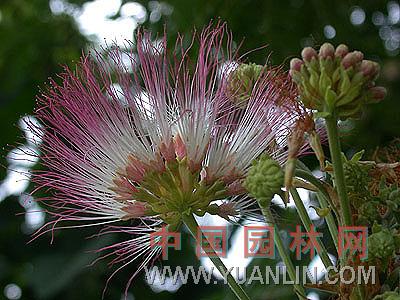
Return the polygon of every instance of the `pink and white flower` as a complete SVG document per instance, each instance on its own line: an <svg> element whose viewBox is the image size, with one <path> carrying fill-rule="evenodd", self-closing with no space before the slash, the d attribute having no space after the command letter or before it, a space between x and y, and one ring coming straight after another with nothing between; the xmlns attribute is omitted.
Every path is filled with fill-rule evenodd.
<svg viewBox="0 0 400 300"><path fill-rule="evenodd" d="M50 88L39 97L36 115L42 126L31 125L31 130L40 133L43 138L41 145L41 162L45 170L32 174L38 188L49 192L49 196L39 200L54 219L36 233L37 236L55 229L98 225L106 227L108 232L125 232L131 235L130 239L104 249L118 255L113 262L122 262L123 266L141 257L146 264L161 252L150 248L149 235L166 223L173 230L178 230L181 220L179 215L187 211L201 216L207 213L218 214L228 220L253 211L255 202L247 196L242 184L252 161L264 151L283 164L287 156L287 136L303 112L296 102L296 93L287 75L279 70L266 67L255 84L247 104L238 106L231 99L232 94L225 92L230 76L228 71L238 65L239 59L232 49L232 37L224 24L214 28L208 27L194 37L192 45L198 42L197 61L190 61L189 53L194 49L182 47L183 38L178 38L175 50L170 61L165 37L155 46L148 33L138 32L135 53L113 47L89 54L83 58L74 71L67 69L61 76L62 83L51 82ZM231 62L232 68L226 67Z"/></svg>

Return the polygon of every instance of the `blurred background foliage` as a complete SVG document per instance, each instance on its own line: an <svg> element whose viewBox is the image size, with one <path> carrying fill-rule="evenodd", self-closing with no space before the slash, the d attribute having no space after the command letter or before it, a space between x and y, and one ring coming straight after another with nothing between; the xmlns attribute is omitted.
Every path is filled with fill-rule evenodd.
<svg viewBox="0 0 400 300"><path fill-rule="evenodd" d="M35 97L48 79L61 71L63 65L73 66L80 56L89 46L95 47L107 40L132 39L134 29L140 25L162 34L165 23L171 47L178 32L189 35L193 28L201 28L212 20L220 18L228 23L234 34L234 40L238 44L243 40L242 53L261 46L268 45L266 49L250 52L249 61L264 64L269 58L269 63L287 65L291 57L298 56L304 46L317 46L328 40L334 44L345 43L352 49L358 49L364 52L366 57L380 62L382 66L382 75L379 84L388 87L388 97L382 104L369 107L361 120L343 124L344 130L351 128L345 135L345 149L352 152L363 149L371 154L377 147L382 146L400 133L400 106L398 102L400 90L400 9L398 1L378 1L236 0L182 0L152 1L100 0L93 1L75 0L1 0L0 5L0 134L1 151L0 188L0 299L101 299L101 294L111 270L104 261L88 267L97 255L92 251L121 238L113 236L102 238L85 239L97 230L68 230L56 234L55 243L50 244L50 234L29 244L30 234L45 221L43 212L24 192L30 190L29 182L12 170L27 171L32 165L11 160L12 150L18 143L26 144L23 134L24 125L19 121L21 117L32 113L35 103ZM127 299L233 299L226 285L186 284L173 293L166 291L155 293L144 281L143 276L139 276L129 291ZM295 299L289 287L257 285L246 288L254 299ZM136 266L132 265L121 272L112 280L105 295L105 299L121 299L129 275ZM199 264L192 249L191 239L184 235L182 252L173 252L169 263L180 265ZM289 228L297 222L293 210L284 211L285 229ZM258 259L251 263L262 265L276 263L272 261ZM322 299L328 296L314 294L313 299ZM32 214L23 215L26 210Z"/></svg>

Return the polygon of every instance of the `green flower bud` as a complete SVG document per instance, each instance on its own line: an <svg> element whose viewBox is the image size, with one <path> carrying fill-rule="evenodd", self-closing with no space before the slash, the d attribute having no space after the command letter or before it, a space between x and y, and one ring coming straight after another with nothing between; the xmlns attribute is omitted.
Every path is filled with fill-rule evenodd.
<svg viewBox="0 0 400 300"><path fill-rule="evenodd" d="M261 207L267 207L275 194L280 192L282 187L284 183L284 174L281 167L278 162L271 158L267 155L263 153L259 159L254 161L252 166L249 171L247 176L244 182L244 187L247 189L251 196L257 199Z"/></svg>
<svg viewBox="0 0 400 300"><path fill-rule="evenodd" d="M263 66L252 63L248 64L242 64L231 73L228 80L227 94L231 97L232 101L240 107L245 107L250 97L255 84L264 68Z"/></svg>
<svg viewBox="0 0 400 300"><path fill-rule="evenodd" d="M320 48L318 54L315 49L308 47L303 49L302 54L303 61L296 59L292 59L289 72L293 80L298 86L300 94L300 99L306 107L321 112L331 113L335 111L341 119L352 117L354 118L359 116L364 104L380 102L386 95L384 88L375 88L375 80L377 79L380 69L377 63L363 59L364 55L359 51L349 52L347 46L343 45L339 45L336 49L329 43L325 43Z"/></svg>
<svg viewBox="0 0 400 300"><path fill-rule="evenodd" d="M395 250L395 242L392 234L387 228L381 228L383 229L379 232L371 234L368 238L368 251L369 259L372 260L377 258L378 259L386 260L390 258L393 254Z"/></svg>

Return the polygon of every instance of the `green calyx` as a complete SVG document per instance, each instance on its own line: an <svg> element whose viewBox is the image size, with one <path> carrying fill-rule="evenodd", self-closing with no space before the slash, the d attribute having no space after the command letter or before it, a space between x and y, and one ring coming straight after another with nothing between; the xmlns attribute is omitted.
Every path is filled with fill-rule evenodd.
<svg viewBox="0 0 400 300"><path fill-rule="evenodd" d="M229 77L227 91L230 97L235 104L240 107L244 108L250 98L253 89L255 84L259 77L264 67L253 63L248 64L242 64L232 72Z"/></svg>
<svg viewBox="0 0 400 300"><path fill-rule="evenodd" d="M281 192L281 188L284 183L284 173L279 163L264 153L260 158L254 161L252 166L249 171L247 176L244 182L244 186L252 197L256 198L258 202L261 207L268 207L274 195Z"/></svg>
<svg viewBox="0 0 400 300"><path fill-rule="evenodd" d="M183 213L192 213L200 215L204 215L208 211L217 213L216 208L210 202L220 199L224 199L227 195L225 184L219 180L208 184L201 179L200 171L191 172L186 159L165 162L165 170L162 172L153 171L147 172L137 189L139 191L135 194L135 198L147 203L151 207L153 215L158 215L163 221L171 226L171 228L177 229L181 223Z"/></svg>
<svg viewBox="0 0 400 300"><path fill-rule="evenodd" d="M290 74L300 90L300 99L307 108L330 114L335 111L341 119L359 116L365 104L378 102L384 98L386 92L383 87L375 87L375 81L379 73L379 66L377 63L363 59L363 53L356 51L349 53L346 45L341 45L335 49L330 43L324 43L318 52L311 48L305 48L302 53L304 59L302 60L296 58L292 60Z"/></svg>

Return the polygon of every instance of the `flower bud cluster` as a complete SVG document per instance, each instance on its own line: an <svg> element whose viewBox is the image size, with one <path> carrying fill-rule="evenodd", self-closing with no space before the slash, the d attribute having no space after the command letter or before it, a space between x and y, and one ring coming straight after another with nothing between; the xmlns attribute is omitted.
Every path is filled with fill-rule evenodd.
<svg viewBox="0 0 400 300"><path fill-rule="evenodd" d="M250 97L255 84L259 77L264 67L253 63L248 64L242 64L233 71L230 75L227 88L227 92L234 103L240 107L245 107Z"/></svg>
<svg viewBox="0 0 400 300"><path fill-rule="evenodd" d="M385 87L375 86L375 81L379 74L380 68L378 63L368 60L363 60L364 56L362 52L357 51L349 52L348 47L342 44L335 49L330 43L325 43L320 47L319 52L310 47L304 48L301 54L303 59L295 58L290 61L290 72L291 76L298 86L302 102L308 108L323 112L331 113L334 109L340 118L357 117L360 113L364 104L379 102L385 97L386 93Z"/></svg>
<svg viewBox="0 0 400 300"><path fill-rule="evenodd" d="M254 161L252 166L249 171L244 183L245 188L246 188L252 197L256 198L259 203L260 207L264 208L268 207L274 195L275 194L280 193L282 187L284 183L284 174L282 169L278 162L271 158L267 155L263 154L258 160Z"/></svg>

